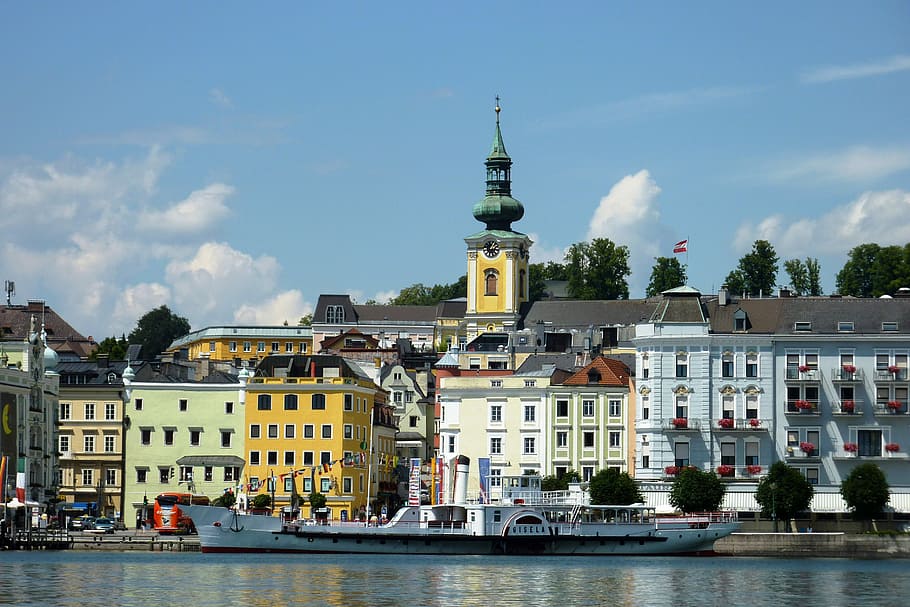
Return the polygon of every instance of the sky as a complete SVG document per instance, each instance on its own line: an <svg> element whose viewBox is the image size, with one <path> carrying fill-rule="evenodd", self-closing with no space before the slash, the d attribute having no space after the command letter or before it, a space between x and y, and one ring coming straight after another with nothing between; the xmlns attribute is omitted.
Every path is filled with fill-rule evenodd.
<svg viewBox="0 0 910 607"><path fill-rule="evenodd" d="M630 297L643 297L656 256L673 257L672 244L688 238L688 253L676 256L687 266L690 286L713 293L757 238L770 240L780 258L780 284L787 284L783 260L818 258L825 292L829 294L852 246L870 242L886 245L910 243L910 2L891 2L458 2L1 2L0 6L0 279L15 281L14 305L42 298L81 333L99 339L129 333L143 314L163 304L190 321L193 330L215 325L295 323L313 308L320 294L349 293L357 302L386 301L408 285L450 284L467 271L464 238L481 228L470 212L484 194L484 165L495 131L494 97L501 96L503 138L513 162L511 191L524 205L525 217L512 227L532 237L531 262L560 261L571 244L602 236L630 248Z"/></svg>

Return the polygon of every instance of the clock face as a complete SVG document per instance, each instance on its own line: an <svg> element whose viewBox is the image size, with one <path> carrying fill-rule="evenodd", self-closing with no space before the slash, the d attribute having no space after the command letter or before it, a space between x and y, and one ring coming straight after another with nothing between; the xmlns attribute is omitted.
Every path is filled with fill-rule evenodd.
<svg viewBox="0 0 910 607"><path fill-rule="evenodd" d="M494 240L489 240L484 243L483 247L483 251L485 255L489 258L495 257L499 254L500 248L498 243Z"/></svg>

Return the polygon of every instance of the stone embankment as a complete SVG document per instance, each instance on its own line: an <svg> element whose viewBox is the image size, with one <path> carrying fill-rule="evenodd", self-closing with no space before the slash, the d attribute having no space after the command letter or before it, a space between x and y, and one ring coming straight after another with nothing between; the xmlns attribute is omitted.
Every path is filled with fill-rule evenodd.
<svg viewBox="0 0 910 607"><path fill-rule="evenodd" d="M823 533L736 533L715 542L715 552L722 556L744 556L800 558L848 558L871 559L910 558L910 534L850 534L834 532Z"/></svg>
<svg viewBox="0 0 910 607"><path fill-rule="evenodd" d="M160 535L154 532L120 532L112 534L71 533L72 541L69 548L76 550L146 551L175 552L198 552L200 548L198 537L194 536Z"/></svg>

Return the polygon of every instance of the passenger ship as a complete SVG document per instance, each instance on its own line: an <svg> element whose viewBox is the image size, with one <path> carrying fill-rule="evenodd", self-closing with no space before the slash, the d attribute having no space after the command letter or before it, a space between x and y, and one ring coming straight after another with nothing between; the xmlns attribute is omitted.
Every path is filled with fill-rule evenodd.
<svg viewBox="0 0 910 607"><path fill-rule="evenodd" d="M314 524L314 520L244 514L228 508L198 505L184 506L198 531L202 552L361 553L479 555L496 554L568 555L639 555L712 554L714 541L735 532L740 525L734 512L721 512L675 516L659 515L654 508L644 505L590 505L583 491L541 492L538 476L503 476L503 495L498 503L466 503L467 459L461 456L456 467L454 503L402 507L387 524L375 525L359 522L333 522L329 524Z"/></svg>

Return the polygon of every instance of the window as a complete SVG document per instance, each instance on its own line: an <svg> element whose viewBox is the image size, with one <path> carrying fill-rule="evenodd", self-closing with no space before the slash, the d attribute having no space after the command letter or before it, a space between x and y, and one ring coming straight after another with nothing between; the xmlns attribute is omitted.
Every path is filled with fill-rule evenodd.
<svg viewBox="0 0 910 607"><path fill-rule="evenodd" d="M593 399L582 399L582 413L583 417L593 417L595 409L595 403Z"/></svg>
<svg viewBox="0 0 910 607"><path fill-rule="evenodd" d="M493 379L495 380L491 380L491 388L502 388L502 380L498 379Z"/></svg>
<svg viewBox="0 0 910 607"><path fill-rule="evenodd" d="M805 468L805 475L806 479L810 485L818 485L819 481L819 468Z"/></svg>
<svg viewBox="0 0 910 607"><path fill-rule="evenodd" d="M523 453L526 455L532 455L536 453L536 439L533 437L525 437L523 443Z"/></svg>
<svg viewBox="0 0 910 607"><path fill-rule="evenodd" d="M332 439L332 424L323 424L322 427L321 434L323 439Z"/></svg>
<svg viewBox="0 0 910 607"><path fill-rule="evenodd" d="M556 434L556 448L567 448L568 444L568 431L558 431Z"/></svg>
<svg viewBox="0 0 910 607"><path fill-rule="evenodd" d="M163 431L163 440L165 445L169 446L174 444L174 438L175 430L172 428L165 428Z"/></svg>
<svg viewBox="0 0 910 607"><path fill-rule="evenodd" d="M201 430L190 430L189 434L190 438L190 446L199 446L201 437Z"/></svg>
<svg viewBox="0 0 910 607"><path fill-rule="evenodd" d="M536 407L533 405L524 405L524 422L531 423L535 422L536 414Z"/></svg>
<svg viewBox="0 0 910 607"><path fill-rule="evenodd" d="M621 448L621 433L618 431L610 431L608 436L609 442L609 448Z"/></svg>
<svg viewBox="0 0 910 607"><path fill-rule="evenodd" d="M453 454L455 453L456 449L456 443L455 436L453 435L449 435L448 438L448 453Z"/></svg>
<svg viewBox="0 0 910 607"><path fill-rule="evenodd" d="M641 365L642 369L642 375L643 379L648 379L650 374L650 358L646 353L642 355Z"/></svg>
<svg viewBox="0 0 910 607"><path fill-rule="evenodd" d="M688 395L684 394L677 394L675 398L675 405L676 413L675 417L680 418L688 418Z"/></svg>
<svg viewBox="0 0 910 607"><path fill-rule="evenodd" d="M884 332L898 332L898 322L887 321L886 322L882 322L881 329Z"/></svg>
<svg viewBox="0 0 910 607"><path fill-rule="evenodd" d="M592 431L584 431L583 434L583 448L593 448L595 445L595 433Z"/></svg>
<svg viewBox="0 0 910 607"><path fill-rule="evenodd" d="M225 404L225 414L230 415L234 413L234 403L230 401L227 401L223 404Z"/></svg>
<svg viewBox="0 0 910 607"><path fill-rule="evenodd" d="M676 442L674 445L674 464L678 467L685 467L689 465L689 442Z"/></svg>
<svg viewBox="0 0 910 607"><path fill-rule="evenodd" d="M84 453L93 453L95 449L95 437L91 435L84 435Z"/></svg>
<svg viewBox="0 0 910 607"><path fill-rule="evenodd" d="M110 486L114 486L118 485L117 480L117 470L115 469L109 468L105 470L105 483Z"/></svg>
<svg viewBox="0 0 910 607"><path fill-rule="evenodd" d="M148 470L143 468L141 469L136 469L136 483L146 483L147 481Z"/></svg>
<svg viewBox="0 0 910 607"><path fill-rule="evenodd" d="M243 344L243 352L248 353L250 353L252 350L250 341L244 341Z"/></svg>
<svg viewBox="0 0 910 607"><path fill-rule="evenodd" d="M249 464L252 466L257 466L261 464L260 455L261 455L259 451L249 451Z"/></svg>
<svg viewBox="0 0 910 607"><path fill-rule="evenodd" d="M141 411L143 408L143 399L141 398L135 398L134 401L134 406L136 411Z"/></svg>
<svg viewBox="0 0 910 607"><path fill-rule="evenodd" d="M808 332L812 330L812 323L807 321L800 321L794 323L794 331L799 332Z"/></svg>
<svg viewBox="0 0 910 607"><path fill-rule="evenodd" d="M303 493L308 494L313 491L313 480L309 477L305 477L303 480Z"/></svg>
<svg viewBox="0 0 910 607"><path fill-rule="evenodd" d="M95 420L95 403L85 403L84 408L84 420Z"/></svg>
<svg viewBox="0 0 910 607"><path fill-rule="evenodd" d="M641 399L642 413L642 420L648 420L650 416L650 398L646 395L642 395Z"/></svg>
<svg viewBox="0 0 910 607"><path fill-rule="evenodd" d="M303 438L308 439L314 438L314 424L304 424L303 429Z"/></svg>
<svg viewBox="0 0 910 607"><path fill-rule="evenodd" d="M734 314L733 321L734 319L734 332L744 332L748 330L749 326L748 318L744 310L740 308Z"/></svg>
<svg viewBox="0 0 910 607"><path fill-rule="evenodd" d="M560 399L556 401L556 416L563 418L568 417L569 404L568 400Z"/></svg>
<svg viewBox="0 0 910 607"><path fill-rule="evenodd" d="M231 439L233 432L228 430L223 430L220 432L221 440L221 448L231 448Z"/></svg>
<svg viewBox="0 0 910 607"><path fill-rule="evenodd" d="M82 481L82 486L94 486L94 470L90 469L83 468L81 471ZM167 482L167 479L161 482Z"/></svg>
<svg viewBox="0 0 910 607"><path fill-rule="evenodd" d="M271 410L271 394L259 394L257 398L257 410Z"/></svg>
<svg viewBox="0 0 910 607"><path fill-rule="evenodd" d="M319 394L313 394L311 398L311 408L314 410L326 410L326 399L325 394L317 393Z"/></svg>
<svg viewBox="0 0 910 607"><path fill-rule="evenodd" d="M265 342L263 341L258 341L257 344L257 353L264 353L266 349L265 346Z"/></svg>
<svg viewBox="0 0 910 607"><path fill-rule="evenodd" d="M354 398L352 394L344 394L344 411L353 411L354 407Z"/></svg>
<svg viewBox="0 0 910 607"><path fill-rule="evenodd" d="M71 403L60 403L59 412L59 420L69 420L71 415Z"/></svg>
<svg viewBox="0 0 910 607"><path fill-rule="evenodd" d="M753 378L758 377L758 353L751 352L746 354L746 378Z"/></svg>
<svg viewBox="0 0 910 607"><path fill-rule="evenodd" d="M267 437L270 439L277 439L279 435L279 428L278 424L267 424Z"/></svg>
<svg viewBox="0 0 910 607"><path fill-rule="evenodd" d="M146 446L151 444L151 434L152 430L147 428L141 428L140 431L140 440L141 444Z"/></svg>
<svg viewBox="0 0 910 607"><path fill-rule="evenodd" d="M190 466L180 466L178 474L178 480L182 482L193 481L193 468Z"/></svg>
<svg viewBox="0 0 910 607"><path fill-rule="evenodd" d="M609 405L608 403L610 417L621 417L622 413L622 401L618 400L609 400Z"/></svg>
<svg viewBox="0 0 910 607"><path fill-rule="evenodd" d="M295 451L284 451L284 465L289 466L295 466Z"/></svg>
<svg viewBox="0 0 910 607"><path fill-rule="evenodd" d="M344 424L343 429L343 439L353 439L353 424Z"/></svg>
<svg viewBox="0 0 910 607"><path fill-rule="evenodd" d="M275 341L276 342L271 342L271 351L272 353L276 353L280 351L280 346L279 342Z"/></svg>
<svg viewBox="0 0 910 607"><path fill-rule="evenodd" d="M583 482L590 482L594 475L594 466L582 466L582 476Z"/></svg>
<svg viewBox="0 0 910 607"><path fill-rule="evenodd" d="M736 466L736 459L735 455L736 451L735 446L735 442L724 442L720 444L721 458L721 465Z"/></svg>
<svg viewBox="0 0 910 607"><path fill-rule="evenodd" d="M722 394L722 418L725 419L731 419L731 420L735 418L735 399L733 394Z"/></svg>
<svg viewBox="0 0 910 607"><path fill-rule="evenodd" d="M676 355L676 377L683 378L688 376L688 353L681 352Z"/></svg>
<svg viewBox="0 0 910 607"><path fill-rule="evenodd" d="M258 424L250 424L250 431L249 436L253 439L257 439L261 437L261 426Z"/></svg>
<svg viewBox="0 0 910 607"><path fill-rule="evenodd" d="M493 296L497 295L498 272L492 269L485 270L485 278L484 282L485 286L485 296Z"/></svg>
<svg viewBox="0 0 910 607"><path fill-rule="evenodd" d="M470 357L469 360L469 369L474 370L479 370L480 368L480 358L478 357Z"/></svg>
<svg viewBox="0 0 910 607"><path fill-rule="evenodd" d="M116 403L105 403L105 421L112 421L116 420Z"/></svg>
<svg viewBox="0 0 910 607"><path fill-rule="evenodd" d="M284 438L289 439L295 438L296 430L296 426L293 424L284 424Z"/></svg>
<svg viewBox="0 0 910 607"><path fill-rule="evenodd" d="M527 379L525 380L524 381L524 387L527 388L532 388L536 386L536 380Z"/></svg>
<svg viewBox="0 0 910 607"><path fill-rule="evenodd" d="M267 465L274 466L278 464L278 451L267 451Z"/></svg>
<svg viewBox="0 0 910 607"><path fill-rule="evenodd" d="M292 342L286 342L285 345L285 352L288 353L293 353L294 351L294 343Z"/></svg>
<svg viewBox="0 0 910 607"><path fill-rule="evenodd" d="M353 494L353 479L350 477L343 477L342 488L342 492L345 494Z"/></svg>
<svg viewBox="0 0 910 607"><path fill-rule="evenodd" d="M759 443L754 441L745 442L745 465L750 466L759 465Z"/></svg>
<svg viewBox="0 0 910 607"><path fill-rule="evenodd" d="M419 424L419 416L415 415L411 415L409 418L409 427L413 428L417 428Z"/></svg>
<svg viewBox="0 0 910 607"><path fill-rule="evenodd" d="M284 410L298 410L298 394L284 394Z"/></svg>
<svg viewBox="0 0 910 607"><path fill-rule="evenodd" d="M159 482L163 484L167 484L171 476L171 469L164 467L159 468Z"/></svg>
<svg viewBox="0 0 910 607"><path fill-rule="evenodd" d="M233 353L237 352L237 342L235 341L230 341L229 344L229 352Z"/></svg>
<svg viewBox="0 0 910 607"><path fill-rule="evenodd" d="M874 457L878 457L882 456L882 450L883 440L881 430L873 429L859 429L857 432L857 444L858 448L857 453L859 456Z"/></svg>
<svg viewBox="0 0 910 607"><path fill-rule="evenodd" d="M722 356L721 366L722 370L722 377L730 378L734 377L734 356L732 352L724 352Z"/></svg>
<svg viewBox="0 0 910 607"><path fill-rule="evenodd" d="M642 457L642 468L650 468L650 455L647 455L643 454Z"/></svg>
<svg viewBox="0 0 910 607"><path fill-rule="evenodd" d="M502 423L502 405L490 405L490 423Z"/></svg>
<svg viewBox="0 0 910 607"><path fill-rule="evenodd" d="M854 332L854 322L850 321L839 321L837 324L837 332Z"/></svg>
<svg viewBox="0 0 910 607"><path fill-rule="evenodd" d="M70 441L71 437L68 435L60 435L58 443L59 447L59 451L62 453L66 453L70 451Z"/></svg>
<svg viewBox="0 0 910 607"><path fill-rule="evenodd" d="M310 451L306 451L302 452L303 458L302 464L306 466L310 466L314 465L314 452Z"/></svg>
<svg viewBox="0 0 910 607"><path fill-rule="evenodd" d="M331 491L332 478L321 477L320 480L320 492L325 494Z"/></svg>
<svg viewBox="0 0 910 607"><path fill-rule="evenodd" d="M240 480L240 467L232 466L225 466L224 471L223 480L229 482Z"/></svg>
<svg viewBox="0 0 910 607"><path fill-rule="evenodd" d="M331 455L331 451L321 451L320 454L320 464L325 464L330 463L332 459Z"/></svg>
<svg viewBox="0 0 910 607"><path fill-rule="evenodd" d="M502 437L491 437L490 440L490 448L489 450L491 455L498 455L502 454Z"/></svg>
<svg viewBox="0 0 910 607"><path fill-rule="evenodd" d="M188 407L188 403L187 399L179 399L178 404L178 410L182 412L186 412Z"/></svg>
<svg viewBox="0 0 910 607"><path fill-rule="evenodd" d="M501 481L502 469L491 469L489 477L490 487L501 487Z"/></svg>
<svg viewBox="0 0 910 607"><path fill-rule="evenodd" d="M344 308L340 305L329 305L326 309L326 323L330 324L343 323L345 320Z"/></svg>
<svg viewBox="0 0 910 607"><path fill-rule="evenodd" d="M745 397L745 401L746 419L758 419L759 415L758 406L758 395L754 394L747 394Z"/></svg>

